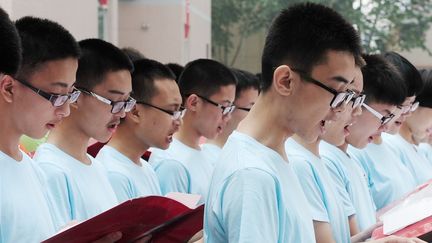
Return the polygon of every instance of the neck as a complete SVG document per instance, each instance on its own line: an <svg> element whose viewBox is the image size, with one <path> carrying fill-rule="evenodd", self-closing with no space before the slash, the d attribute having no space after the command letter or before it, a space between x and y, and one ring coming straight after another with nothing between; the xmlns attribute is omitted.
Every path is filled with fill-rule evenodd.
<svg viewBox="0 0 432 243"><path fill-rule="evenodd" d="M280 110L276 109L270 109L267 107L277 107L271 104L275 103L270 96L261 94L247 116L240 122L237 130L252 137L260 143L279 153L286 161L287 159L284 143L293 134L291 130L288 129L284 120L280 118L281 114L285 114L281 106ZM271 129L269 129L269 124L271 124Z"/></svg>
<svg viewBox="0 0 432 243"><path fill-rule="evenodd" d="M1 123L0 130L1 137L0 142L0 151L1 151L9 156L14 159L18 161L22 160L22 154L20 150L19 149L19 140L22 135L16 128L12 119L9 119L8 116L4 115L0 117L0 125Z"/></svg>
<svg viewBox="0 0 432 243"><path fill-rule="evenodd" d="M192 122L192 118L186 113L184 119L183 118L183 123L180 127L179 131L178 132L174 134L174 137L184 144L192 148L200 150L199 142L201 137L201 135L194 127Z"/></svg>
<svg viewBox="0 0 432 243"><path fill-rule="evenodd" d="M307 142L297 135L293 135L293 139L304 147L316 156L319 157L320 157L319 151L319 147L320 139L317 139L316 141L309 143Z"/></svg>
<svg viewBox="0 0 432 243"><path fill-rule="evenodd" d="M412 144L415 144L415 142L412 136L412 134L411 130L406 123L405 121L404 124L403 122L399 131L399 134L407 141Z"/></svg>
<svg viewBox="0 0 432 243"><path fill-rule="evenodd" d="M141 156L148 150L149 146L139 141L134 135L134 131L125 125L120 125L117 130L113 135L111 139L108 144L110 146L114 148L121 153L127 157L137 165L141 166Z"/></svg>
<svg viewBox="0 0 432 243"><path fill-rule="evenodd" d="M63 151L79 161L85 164L91 164L91 160L87 157L87 149L90 137L81 130L76 127L67 117L49 134L47 142L52 144L56 146Z"/></svg>

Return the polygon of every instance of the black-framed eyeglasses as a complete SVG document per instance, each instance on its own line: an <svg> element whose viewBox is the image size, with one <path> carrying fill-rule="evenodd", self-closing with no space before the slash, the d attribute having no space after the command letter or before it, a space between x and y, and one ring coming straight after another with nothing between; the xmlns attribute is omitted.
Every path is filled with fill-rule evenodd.
<svg viewBox="0 0 432 243"><path fill-rule="evenodd" d="M419 106L419 102L415 102L409 105L403 106L397 106L397 108L401 109L403 115L404 114L405 114L409 112L414 112Z"/></svg>
<svg viewBox="0 0 432 243"><path fill-rule="evenodd" d="M393 113L391 113L385 116L380 113L371 107L369 106L365 103L363 103L362 106L364 107L376 117L380 120L382 126L383 125L384 125L391 121L395 116Z"/></svg>
<svg viewBox="0 0 432 243"><path fill-rule="evenodd" d="M18 82L35 92L37 94L49 101L54 107L59 107L63 105L68 101L70 101L70 103L75 103L79 96L80 96L81 92L75 88L73 88L72 92L71 92L67 94L59 94L49 93L35 87L30 84L29 82L21 80L15 78Z"/></svg>
<svg viewBox="0 0 432 243"><path fill-rule="evenodd" d="M116 114L122 111L128 112L132 110L136 103L136 100L131 97L124 101L113 101L107 98L101 96L95 93L84 88L77 87L77 89L88 95L90 95L94 97L100 101L106 104L111 106L111 112L112 114Z"/></svg>
<svg viewBox="0 0 432 243"><path fill-rule="evenodd" d="M135 103L145 105L156 109L165 113L171 116L173 120L178 120L184 116L186 110L184 107L180 107L180 110L174 111L167 110L151 104L145 102L139 101L138 101Z"/></svg>
<svg viewBox="0 0 432 243"><path fill-rule="evenodd" d="M220 108L222 111L222 115L227 115L233 112L236 107L232 104L228 106L225 106L217 103L203 96L196 94L194 95L196 95L200 98L209 103Z"/></svg>
<svg viewBox="0 0 432 243"><path fill-rule="evenodd" d="M354 97L352 101L353 103L352 108L354 109L358 107L361 107L364 103L366 96L366 95L361 93L361 94L358 95Z"/></svg>
<svg viewBox="0 0 432 243"><path fill-rule="evenodd" d="M303 79L308 82L312 83L324 89L334 95L334 96L330 103L330 107L335 108L336 108L342 105L346 105L347 103L351 101L355 94L354 92L348 90L344 92L339 92L336 90L323 84L323 83L311 77L304 71L294 68L290 69L298 73L302 79Z"/></svg>

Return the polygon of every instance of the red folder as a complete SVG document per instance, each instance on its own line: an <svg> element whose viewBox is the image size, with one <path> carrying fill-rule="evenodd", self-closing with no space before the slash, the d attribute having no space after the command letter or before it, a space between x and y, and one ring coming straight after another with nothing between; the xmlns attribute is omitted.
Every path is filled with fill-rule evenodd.
<svg viewBox="0 0 432 243"><path fill-rule="evenodd" d="M411 238L412 237L417 237L428 242L432 242L432 216L422 219L421 220L402 229L392 234L398 236ZM417 188L400 199L394 202L377 212L377 216L381 216L390 210L399 205L403 203L410 196L419 192L423 189L432 184L432 180L427 182L417 187ZM383 232L383 225L373 231L372 235L372 239L379 239L387 236Z"/></svg>
<svg viewBox="0 0 432 243"><path fill-rule="evenodd" d="M79 243L90 242L99 239L108 234L114 232L121 231L123 236L119 242L132 242L148 235L152 235L152 242L166 243L177 242L185 242L202 229L203 225L204 205L201 205L194 209L190 208L175 200L166 197L158 196L149 196L130 200L70 228L44 241L43 243Z"/></svg>
<svg viewBox="0 0 432 243"><path fill-rule="evenodd" d="M417 237L428 242L432 242L432 216L427 218L426 218L414 224L410 225L405 228L398 231L392 234L393 235L404 237L412 238L413 237ZM381 226L373 231L372 238L373 239L379 239L387 236L383 234L383 226Z"/></svg>

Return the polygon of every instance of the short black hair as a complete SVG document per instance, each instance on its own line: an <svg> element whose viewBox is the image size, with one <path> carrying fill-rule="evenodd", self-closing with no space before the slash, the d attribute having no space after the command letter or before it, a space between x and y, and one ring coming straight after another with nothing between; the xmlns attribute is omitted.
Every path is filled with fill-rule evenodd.
<svg viewBox="0 0 432 243"><path fill-rule="evenodd" d="M421 69L419 71L423 81L423 88L421 92L417 94L416 101L418 101L420 106L425 107L432 108L432 69Z"/></svg>
<svg viewBox="0 0 432 243"><path fill-rule="evenodd" d="M21 60L22 51L21 48L20 38L16 29L13 23L10 19L7 13L0 7L0 37L1 41L0 50L0 73L6 74L14 76L18 70Z"/></svg>
<svg viewBox="0 0 432 243"><path fill-rule="evenodd" d="M125 47L121 49L129 58L132 62L136 61L137 60L145 58L145 57L141 52L134 48L130 47Z"/></svg>
<svg viewBox="0 0 432 243"><path fill-rule="evenodd" d="M366 95L366 99L365 102L369 104L374 102L392 105L401 105L404 101L407 95L406 91L406 87L401 75L395 66L389 62L381 55L376 54L372 55L363 54L363 57L366 63L361 69L363 76L364 87L363 91Z"/></svg>
<svg viewBox="0 0 432 243"><path fill-rule="evenodd" d="M387 52L382 55L397 68L401 74L406 86L407 90L407 97L418 95L421 91L423 87L423 82L421 77L416 67L405 58L399 54L395 52L391 51L392 52Z"/></svg>
<svg viewBox="0 0 432 243"><path fill-rule="evenodd" d="M265 43L262 58L262 90L265 92L272 84L274 68L284 64L289 65L293 68L300 69L310 74L314 66L324 61L327 53L329 50L350 52L354 56L356 63L359 63L358 58L361 54L361 47L359 35L352 25L343 18L339 13L328 7L319 4L311 3L300 3L283 10L274 20L270 27Z"/></svg>
<svg viewBox="0 0 432 243"><path fill-rule="evenodd" d="M174 74L176 77L176 81L177 83L180 76L184 69L184 66L179 65L181 64L173 63L167 63L166 66L171 69L171 70Z"/></svg>
<svg viewBox="0 0 432 243"><path fill-rule="evenodd" d="M133 71L133 65L129 57L118 48L111 43L98 39L87 39L79 41L79 44L81 48L82 54L78 61L78 65L76 86L78 87L85 88L90 90L99 84L105 79L105 75L109 72L114 72L122 70L127 70L131 72Z"/></svg>
<svg viewBox="0 0 432 243"><path fill-rule="evenodd" d="M27 16L20 19L14 22L20 36L22 45L22 63L17 76L24 80L34 73L40 66L49 61L54 61L69 58L74 58L78 59L80 55L80 49L75 39L69 31L59 24L51 20Z"/></svg>
<svg viewBox="0 0 432 243"><path fill-rule="evenodd" d="M222 86L231 85L236 85L237 81L236 78L229 68L222 64L214 60L208 59L198 59L188 63L179 78L178 82L181 93L184 101L189 94L197 94L202 96L209 97L214 94L217 93Z"/></svg>
<svg viewBox="0 0 432 243"><path fill-rule="evenodd" d="M131 95L135 100L143 102L150 102L153 97L157 95L157 91L155 87L155 81L159 79L163 79L172 80L175 82L175 76L170 69L163 64L157 61L149 59L141 59L134 62L135 71L132 74L132 93Z"/></svg>
<svg viewBox="0 0 432 243"><path fill-rule="evenodd" d="M259 78L255 75L247 71L233 68L231 69L237 80L236 91L236 93L235 97L236 99L240 97L241 93L245 90L252 88L256 90L260 91L260 82Z"/></svg>

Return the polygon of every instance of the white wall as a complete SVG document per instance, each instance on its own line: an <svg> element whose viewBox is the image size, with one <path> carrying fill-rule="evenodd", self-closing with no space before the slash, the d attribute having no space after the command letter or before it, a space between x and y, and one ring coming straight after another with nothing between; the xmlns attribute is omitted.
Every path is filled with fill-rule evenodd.
<svg viewBox="0 0 432 243"><path fill-rule="evenodd" d="M59 23L69 30L77 40L88 38L95 38L98 34L98 16L97 14L98 0L0 0L0 4L2 7L4 3L7 5L11 5L10 15L11 19L15 20L28 15L50 19Z"/></svg>
<svg viewBox="0 0 432 243"><path fill-rule="evenodd" d="M190 0L190 28L189 39L184 39L184 26L186 19L186 0L119 0L119 46L124 47L132 47L142 52L146 57L154 59L164 63L173 62L183 64L195 59L210 57L211 31L211 0Z"/></svg>

